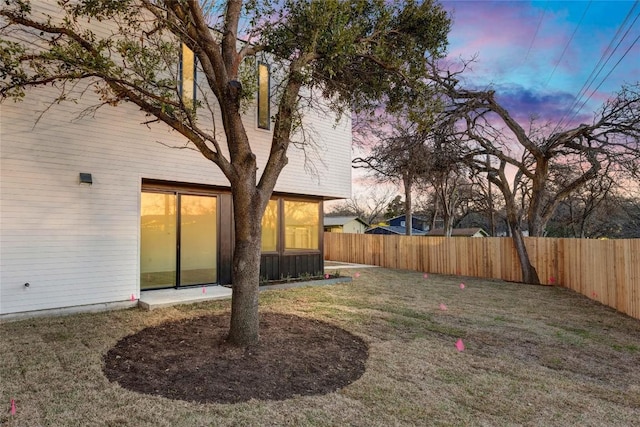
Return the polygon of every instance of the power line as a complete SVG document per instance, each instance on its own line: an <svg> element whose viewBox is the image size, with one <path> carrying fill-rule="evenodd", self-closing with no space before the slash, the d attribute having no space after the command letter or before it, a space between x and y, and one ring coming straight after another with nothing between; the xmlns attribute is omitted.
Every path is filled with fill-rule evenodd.
<svg viewBox="0 0 640 427"><path fill-rule="evenodd" d="M638 36L627 49L622 56L616 63L602 80L600 83L592 92L577 111L571 117L570 121L574 119L584 107L591 98L598 90L624 58L640 39L640 34Z"/></svg>
<svg viewBox="0 0 640 427"><path fill-rule="evenodd" d="M572 109L576 107L580 104L581 100L586 94L589 89L603 70L606 65L613 56L613 55L617 50L637 21L640 16L640 12L635 18L620 40L618 42L613 50L609 55L604 63L596 75L586 88L580 99L577 99ZM618 61L610 70L588 97L576 111L571 116L569 121L573 120L595 93L612 73L612 72L635 44L638 39L636 39ZM572 113L570 110L565 117ZM636 5L639 4L637 0Z"/></svg>
<svg viewBox="0 0 640 427"><path fill-rule="evenodd" d="M543 87L547 86L554 74L557 68L565 54L574 37L582 23L592 3L592 0L590 0L585 9L577 25L568 41L565 46L561 54L552 71Z"/></svg>
<svg viewBox="0 0 640 427"><path fill-rule="evenodd" d="M632 6L622 23L618 27L616 33L601 56L598 62L581 88L576 97L567 111L563 116L552 133L558 129L562 123L572 112L575 107L577 107L595 80L600 74L615 51L612 47L633 13L639 2L637 0ZM622 40L622 38L616 47L620 45L619 44Z"/></svg>
<svg viewBox="0 0 640 427"><path fill-rule="evenodd" d="M545 15L546 13L547 7L549 0L546 1L542 14L539 21L538 20L537 26L530 44L525 56L523 60L521 65L525 64L536 39L542 23Z"/></svg>
<svg viewBox="0 0 640 427"><path fill-rule="evenodd" d="M612 47L633 14L640 1L640 0L636 0L630 9L625 18L618 27L616 33L603 53L578 93L578 94L567 111L562 117L551 133L552 134L556 132L561 126L564 120L571 115L574 109L578 106L589 89L593 84L622 42L626 37L640 15L637 16L613 49Z"/></svg>

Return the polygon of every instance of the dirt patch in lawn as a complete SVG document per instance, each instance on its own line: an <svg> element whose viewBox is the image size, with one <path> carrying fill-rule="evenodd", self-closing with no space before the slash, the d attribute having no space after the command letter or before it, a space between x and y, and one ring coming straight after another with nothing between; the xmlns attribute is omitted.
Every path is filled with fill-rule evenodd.
<svg viewBox="0 0 640 427"><path fill-rule="evenodd" d="M314 319L274 313L262 313L260 321L260 344L242 349L227 344L224 340L228 331L229 315L204 316L150 327L122 339L104 357L104 372L110 381L116 381L123 387L137 392L196 402L238 403L252 399L283 400L294 396L323 394L337 390L355 381L363 374L368 354L367 345L362 339L338 327Z"/></svg>

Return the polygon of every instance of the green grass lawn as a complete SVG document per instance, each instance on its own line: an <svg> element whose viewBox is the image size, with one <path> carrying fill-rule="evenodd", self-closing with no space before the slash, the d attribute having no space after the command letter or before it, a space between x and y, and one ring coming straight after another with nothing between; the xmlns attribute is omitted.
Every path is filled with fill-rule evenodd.
<svg viewBox="0 0 640 427"><path fill-rule="evenodd" d="M149 325L229 310L230 301L195 304L145 312L138 309L13 322L0 324L0 426L115 426L298 425L318 426L341 425L376 426L407 425L456 425L631 426L640 421L640 322L565 289L508 283L500 281L430 275L428 279L415 272L374 268L362 270L352 283L262 292L261 310L293 314L320 319L339 326L363 338L369 344L369 357L364 375L351 385L329 395L298 397L283 401L254 401L238 404L199 404L134 393L108 381L102 373L102 356L120 339ZM10 399L16 399L17 414L9 415ZM459 353L454 344L461 337L466 349ZM342 274L353 275L356 271L342 270Z"/></svg>

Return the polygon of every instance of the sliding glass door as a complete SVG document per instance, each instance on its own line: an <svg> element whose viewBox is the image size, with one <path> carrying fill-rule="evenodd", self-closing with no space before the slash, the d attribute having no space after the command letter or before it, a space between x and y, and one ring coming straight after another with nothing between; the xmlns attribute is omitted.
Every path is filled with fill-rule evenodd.
<svg viewBox="0 0 640 427"><path fill-rule="evenodd" d="M217 279L217 198L213 196L183 194L175 192L167 193L143 192L141 199L140 285L142 290L215 283Z"/></svg>
<svg viewBox="0 0 640 427"><path fill-rule="evenodd" d="M141 199L141 221L140 260L141 289L173 287L176 285L176 267L177 215L176 210L177 200L175 194L148 193L144 192Z"/></svg>
<svg viewBox="0 0 640 427"><path fill-rule="evenodd" d="M216 197L206 196L182 195L180 199L180 243L179 247L180 271L180 286L196 285L216 282L216 261L217 243L216 226L217 222Z"/></svg>

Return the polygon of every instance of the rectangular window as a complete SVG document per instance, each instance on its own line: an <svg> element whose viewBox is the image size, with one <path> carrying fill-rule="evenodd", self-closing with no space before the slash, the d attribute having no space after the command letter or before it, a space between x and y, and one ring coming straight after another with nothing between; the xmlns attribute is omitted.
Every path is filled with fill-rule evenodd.
<svg viewBox="0 0 640 427"><path fill-rule="evenodd" d="M196 76L195 57L194 52L184 44L182 44L181 51L179 75L180 81L179 89L182 100L185 105L190 108L194 108L195 98L195 74Z"/></svg>
<svg viewBox="0 0 640 427"><path fill-rule="evenodd" d="M269 130L270 128L270 70L268 65L260 62L258 65L258 128Z"/></svg>
<svg viewBox="0 0 640 427"><path fill-rule="evenodd" d="M278 200L271 200L269 201L262 219L262 252L273 252L277 251L278 221Z"/></svg>
<svg viewBox="0 0 640 427"><path fill-rule="evenodd" d="M285 250L315 250L319 249L319 226L320 222L319 207L319 203L313 202L285 201L284 206L285 236Z"/></svg>

